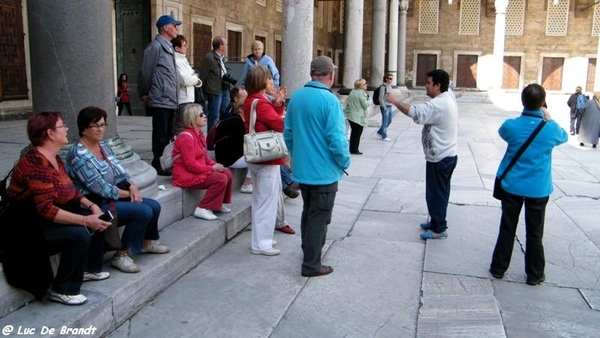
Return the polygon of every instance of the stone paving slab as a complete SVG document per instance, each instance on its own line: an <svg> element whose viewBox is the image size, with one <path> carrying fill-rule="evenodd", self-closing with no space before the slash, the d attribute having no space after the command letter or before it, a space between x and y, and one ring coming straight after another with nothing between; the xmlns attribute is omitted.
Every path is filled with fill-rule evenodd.
<svg viewBox="0 0 600 338"><path fill-rule="evenodd" d="M334 242L327 255L324 262L335 267L334 273L324 278L311 278L281 320L271 337L415 337L415 325L417 317L423 247L417 244L385 241L366 238L351 237Z"/></svg>
<svg viewBox="0 0 600 338"><path fill-rule="evenodd" d="M597 337L600 330L599 313L589 308L584 299L577 289L555 287L542 284L537 287L532 287L525 284L508 283L503 281L494 281L493 285L502 315L507 336L511 338L521 338L537 337L541 338L562 337Z"/></svg>
<svg viewBox="0 0 600 338"><path fill-rule="evenodd" d="M504 329L501 316L494 295L494 291L490 281L486 279L423 272L423 277L421 307L419 313L418 330L417 337L505 337Z"/></svg>
<svg viewBox="0 0 600 338"><path fill-rule="evenodd" d="M580 289L580 291L582 295L592 310L600 311L600 291L596 290Z"/></svg>

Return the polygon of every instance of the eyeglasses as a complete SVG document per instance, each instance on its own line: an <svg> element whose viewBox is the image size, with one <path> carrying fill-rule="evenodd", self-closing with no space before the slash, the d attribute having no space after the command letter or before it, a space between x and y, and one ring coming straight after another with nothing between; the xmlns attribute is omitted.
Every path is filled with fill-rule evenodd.
<svg viewBox="0 0 600 338"><path fill-rule="evenodd" d="M68 128L68 125L64 124L63 125L57 126L56 125L55 129L62 128Z"/></svg>
<svg viewBox="0 0 600 338"><path fill-rule="evenodd" d="M201 113L196 116L198 117L205 117L207 116L203 113Z"/></svg>
<svg viewBox="0 0 600 338"><path fill-rule="evenodd" d="M106 128L106 124L100 124L94 123L96 124L91 124L90 123L89 128L97 129L97 130L101 129Z"/></svg>

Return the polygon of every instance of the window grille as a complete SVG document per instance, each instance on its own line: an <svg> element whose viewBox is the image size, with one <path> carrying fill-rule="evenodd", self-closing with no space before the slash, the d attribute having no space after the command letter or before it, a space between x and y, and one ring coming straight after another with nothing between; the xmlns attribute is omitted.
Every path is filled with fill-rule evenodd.
<svg viewBox="0 0 600 338"><path fill-rule="evenodd" d="M460 14L459 35L479 35L479 31L481 4L480 0L461 0L460 5Z"/></svg>
<svg viewBox="0 0 600 338"><path fill-rule="evenodd" d="M526 0L509 0L506 12L506 16L505 35L522 36L524 33L525 2Z"/></svg>
<svg viewBox="0 0 600 338"><path fill-rule="evenodd" d="M600 5L596 5L595 7L594 5L593 21L592 32L592 36L599 36L600 34Z"/></svg>
<svg viewBox="0 0 600 338"><path fill-rule="evenodd" d="M317 4L317 18L318 28L320 28L322 29L324 25L324 11L323 2L321 1L320 0Z"/></svg>
<svg viewBox="0 0 600 338"><path fill-rule="evenodd" d="M438 34L439 6L439 0L420 0L419 21L419 34Z"/></svg>
<svg viewBox="0 0 600 338"><path fill-rule="evenodd" d="M282 11L283 6L282 4L282 0L276 0L276 11L281 13Z"/></svg>
<svg viewBox="0 0 600 338"><path fill-rule="evenodd" d="M554 0L547 0L547 9L546 32L546 36L567 36L568 21L569 0L558 0L558 4L554 5Z"/></svg>
<svg viewBox="0 0 600 338"><path fill-rule="evenodd" d="M256 3L262 6L265 6L266 8L266 4L267 0L256 0Z"/></svg>

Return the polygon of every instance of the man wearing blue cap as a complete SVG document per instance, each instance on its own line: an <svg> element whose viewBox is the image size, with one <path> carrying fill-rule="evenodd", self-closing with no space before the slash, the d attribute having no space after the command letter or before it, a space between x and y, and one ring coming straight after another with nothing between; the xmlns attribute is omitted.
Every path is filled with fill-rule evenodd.
<svg viewBox="0 0 600 338"><path fill-rule="evenodd" d="M168 15L163 15L156 22L158 33L155 38L144 50L142 65L138 77L138 91L141 98L147 105L147 113L152 116L152 148L153 156L152 165L157 171L159 175L170 175L170 173L162 170L159 160L165 147L173 136L173 125L174 115L178 107L178 82L174 50L170 41L178 35L178 26L183 23Z"/></svg>

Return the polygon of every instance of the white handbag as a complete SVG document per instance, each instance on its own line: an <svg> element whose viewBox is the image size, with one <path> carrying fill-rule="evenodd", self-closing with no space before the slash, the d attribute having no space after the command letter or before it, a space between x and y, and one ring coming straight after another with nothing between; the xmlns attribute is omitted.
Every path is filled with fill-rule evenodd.
<svg viewBox="0 0 600 338"><path fill-rule="evenodd" d="M249 133L244 135L244 158L247 163L260 163L270 161L284 157L288 155L288 151L284 141L282 133L271 130L257 133L255 131L256 113L256 109L259 99L254 99L251 106L249 129Z"/></svg>

